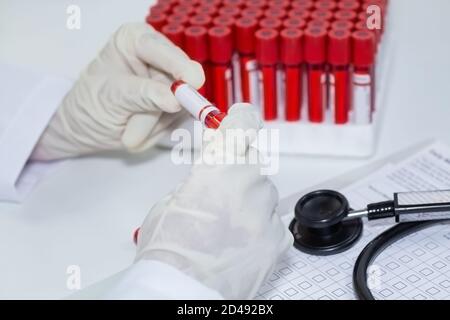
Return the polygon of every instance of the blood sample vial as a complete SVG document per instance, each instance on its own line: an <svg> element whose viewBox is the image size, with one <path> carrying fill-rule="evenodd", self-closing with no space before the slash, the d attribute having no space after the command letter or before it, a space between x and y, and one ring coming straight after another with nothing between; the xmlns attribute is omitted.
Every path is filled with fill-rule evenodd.
<svg viewBox="0 0 450 320"><path fill-rule="evenodd" d="M206 128L215 129L219 127L221 122L226 115L226 113L220 112L220 110L199 93L199 92L192 87L186 83L180 80L173 83L171 89L177 100L194 118L202 122L202 123Z"/></svg>

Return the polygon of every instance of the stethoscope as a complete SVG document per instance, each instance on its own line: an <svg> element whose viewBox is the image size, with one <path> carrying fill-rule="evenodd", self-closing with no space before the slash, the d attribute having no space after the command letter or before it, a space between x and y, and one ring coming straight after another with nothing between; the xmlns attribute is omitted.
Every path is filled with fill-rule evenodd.
<svg viewBox="0 0 450 320"><path fill-rule="evenodd" d="M363 229L363 218L367 218L369 221L390 218L394 218L397 225L389 229L378 236L367 245L360 254L354 266L353 277L354 288L358 298L365 300L375 299L367 284L367 271L370 265L383 250L403 237L430 226L450 219L450 191L446 190L439 191L407 192L395 193L392 201L388 201L370 204L363 210L352 210L347 199L341 193L330 190L319 190L308 194L302 197L295 206L295 217L289 227L294 237L294 246L299 250L308 254L321 256L334 255L348 250L360 239Z"/></svg>

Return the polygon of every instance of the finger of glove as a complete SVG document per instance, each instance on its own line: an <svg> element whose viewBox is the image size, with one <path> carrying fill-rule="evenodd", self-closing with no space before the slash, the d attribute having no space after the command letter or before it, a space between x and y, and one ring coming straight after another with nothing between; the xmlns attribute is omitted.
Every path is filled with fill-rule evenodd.
<svg viewBox="0 0 450 320"><path fill-rule="evenodd" d="M168 41L163 40L160 35L149 28L139 29L140 34L136 35L136 55L142 60L151 66L170 75L173 79L182 80L196 88L200 88L203 84L205 80L205 76L200 64L192 60L180 49Z"/></svg>
<svg viewBox="0 0 450 320"><path fill-rule="evenodd" d="M143 113L137 114L132 115L128 121L124 131L121 139L123 144L127 150L133 152L139 148L148 138L151 134L154 128L158 122L160 118L162 111L158 117L153 114L147 114Z"/></svg>
<svg viewBox="0 0 450 320"><path fill-rule="evenodd" d="M174 113L180 111L181 107L175 98L168 85L165 83L152 79L144 78L136 76L123 76L109 81L110 85L110 89L109 93L114 103L127 112L131 114L138 113L153 112L162 111L170 113Z"/></svg>

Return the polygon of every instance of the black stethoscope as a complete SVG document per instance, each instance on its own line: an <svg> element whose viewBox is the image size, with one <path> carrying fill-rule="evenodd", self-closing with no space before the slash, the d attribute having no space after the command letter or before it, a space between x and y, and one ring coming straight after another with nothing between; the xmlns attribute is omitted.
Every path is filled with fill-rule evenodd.
<svg viewBox="0 0 450 320"><path fill-rule="evenodd" d="M358 241L362 234L363 226L362 218L366 218L370 221L379 219L394 218L398 224L379 235L366 246L360 254L355 264L353 275L354 288L358 298L366 300L375 299L367 285L367 270L370 265L384 249L403 237L430 226L450 219L450 190L395 193L392 201L369 204L366 209L356 211L351 209L347 199L338 192L330 190L320 190L308 194L302 197L295 206L295 217L289 227L294 237L294 246L299 250L309 254L323 256L337 254L348 250Z"/></svg>

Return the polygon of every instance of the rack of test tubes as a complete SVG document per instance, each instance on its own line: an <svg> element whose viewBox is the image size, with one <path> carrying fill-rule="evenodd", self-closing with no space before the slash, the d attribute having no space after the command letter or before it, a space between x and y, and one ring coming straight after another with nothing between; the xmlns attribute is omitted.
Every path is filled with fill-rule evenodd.
<svg viewBox="0 0 450 320"><path fill-rule="evenodd" d="M205 85L198 91L225 113L234 102L248 102L258 106L268 128L278 129L280 133L279 151L283 153L365 157L372 155L375 149L378 127L385 94L390 50L392 46L389 35L388 0L158 0L149 10L146 21L203 66L206 78Z"/></svg>

